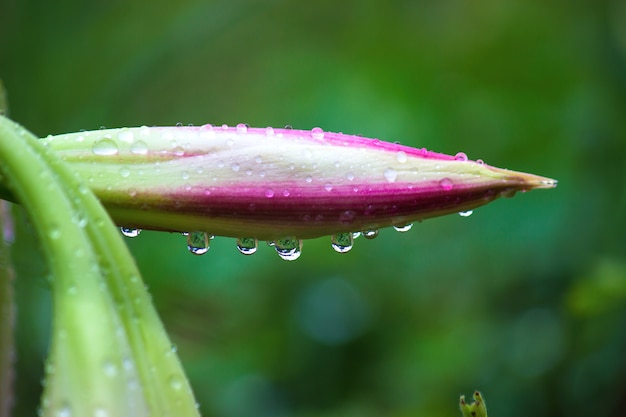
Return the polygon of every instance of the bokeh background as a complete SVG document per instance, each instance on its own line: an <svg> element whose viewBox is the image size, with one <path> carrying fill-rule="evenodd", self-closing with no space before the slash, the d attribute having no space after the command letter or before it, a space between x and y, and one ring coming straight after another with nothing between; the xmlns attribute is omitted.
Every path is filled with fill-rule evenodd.
<svg viewBox="0 0 626 417"><path fill-rule="evenodd" d="M189 376L204 417L352 417L458 416L457 396L482 389L493 417L624 415L626 391L626 3L622 0L565 0L311 1L279 0L90 1L0 0L0 75L8 91L11 117L40 136L101 127L219 123L323 129L380 138L452 154L461 151L494 165L553 177L560 181L556 190L531 192L481 208L468 218L453 216L417 223L408 234L384 229L374 241L358 239L352 252L342 255L331 250L329 238L306 241L301 259L285 263L265 244L251 258L238 254L233 239L216 237L208 254L198 257L188 254L183 236L150 232L128 241ZM49 334L50 299L45 267L27 224L21 221L14 253L17 266L18 342L16 417L36 413Z"/></svg>

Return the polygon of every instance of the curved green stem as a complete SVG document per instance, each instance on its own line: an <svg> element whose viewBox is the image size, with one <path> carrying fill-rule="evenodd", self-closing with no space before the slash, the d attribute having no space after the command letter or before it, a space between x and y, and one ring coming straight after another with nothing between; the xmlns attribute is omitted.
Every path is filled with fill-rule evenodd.
<svg viewBox="0 0 626 417"><path fill-rule="evenodd" d="M18 201L25 206L36 229L52 270L54 308L51 352L46 371L46 383L42 407L44 416L61 415L157 415L198 416L195 400L177 357L172 351L171 344L154 309L136 266L108 215L86 185L57 157L40 144L36 137L18 125L0 115L0 158L3 181Z"/></svg>

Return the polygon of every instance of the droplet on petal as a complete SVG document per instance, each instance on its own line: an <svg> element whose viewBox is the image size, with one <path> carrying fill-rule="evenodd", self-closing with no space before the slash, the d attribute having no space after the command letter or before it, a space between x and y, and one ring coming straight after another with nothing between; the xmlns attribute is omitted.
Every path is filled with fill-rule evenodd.
<svg viewBox="0 0 626 417"><path fill-rule="evenodd" d="M100 156L108 156L115 155L119 152L117 144L113 140L109 139L103 139L94 143L92 149L93 153Z"/></svg>
<svg viewBox="0 0 626 417"><path fill-rule="evenodd" d="M452 189L453 188L453 184L452 181L448 178L444 178L439 181L440 186L444 191L448 191Z"/></svg>
<svg viewBox="0 0 626 417"><path fill-rule="evenodd" d="M455 159L459 161L464 161L462 162L468 161L468 159L467 155L463 152L459 152L455 155Z"/></svg>
<svg viewBox="0 0 626 417"><path fill-rule="evenodd" d="M459 215L462 217L469 217L471 214L472 216L473 210L467 210L469 211L465 211L459 212Z"/></svg>
<svg viewBox="0 0 626 417"><path fill-rule="evenodd" d="M311 131L311 136L315 139L323 139L324 137L324 132L321 128L317 127L314 127Z"/></svg>
<svg viewBox="0 0 626 417"><path fill-rule="evenodd" d="M394 182L397 176L397 172L392 168L386 168L383 173L385 178L390 182Z"/></svg>

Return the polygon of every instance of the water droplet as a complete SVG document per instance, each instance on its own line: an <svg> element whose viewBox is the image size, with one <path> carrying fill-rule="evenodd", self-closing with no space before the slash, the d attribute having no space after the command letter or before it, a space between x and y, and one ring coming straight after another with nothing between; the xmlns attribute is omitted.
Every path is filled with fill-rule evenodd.
<svg viewBox="0 0 626 417"><path fill-rule="evenodd" d="M248 127L246 124L240 123L241 124L237 124L236 127L237 132L242 133L246 133L248 129Z"/></svg>
<svg viewBox="0 0 626 417"><path fill-rule="evenodd" d="M284 197L288 197L290 195L290 191L288 189L284 189L282 193Z"/></svg>
<svg viewBox="0 0 626 417"><path fill-rule="evenodd" d="M467 155L463 152L459 152L455 155L455 159L458 161L464 161L462 162L468 161L468 159Z"/></svg>
<svg viewBox="0 0 626 417"><path fill-rule="evenodd" d="M238 238L236 245L239 252L245 255L251 255L256 252L258 247L258 243L257 239L253 238Z"/></svg>
<svg viewBox="0 0 626 417"><path fill-rule="evenodd" d="M378 229L369 229L371 230L366 230L362 231L362 234L364 238L369 239L373 239L377 237L379 233Z"/></svg>
<svg viewBox="0 0 626 417"><path fill-rule="evenodd" d="M359 238L362 234L361 232L352 232L352 236L354 240L355 239Z"/></svg>
<svg viewBox="0 0 626 417"><path fill-rule="evenodd" d="M104 374L108 377L114 377L118 374L118 370L116 365L111 361L108 360L104 362L103 367Z"/></svg>
<svg viewBox="0 0 626 417"><path fill-rule="evenodd" d="M129 228L121 227L121 231L123 235L127 237L132 238L139 236L142 230L137 228Z"/></svg>
<svg viewBox="0 0 626 417"><path fill-rule="evenodd" d="M311 131L311 136L315 139L323 139L324 137L324 130L319 127L314 127Z"/></svg>
<svg viewBox="0 0 626 417"><path fill-rule="evenodd" d="M203 232L193 231L195 232L189 232L187 236L187 248L192 254L199 255L205 254L210 248L209 243L209 237L207 233Z"/></svg>
<svg viewBox="0 0 626 417"><path fill-rule="evenodd" d="M401 232L403 233L408 231L411 230L411 229L413 225L412 223L408 223L408 224L397 226L393 226L396 231Z"/></svg>
<svg viewBox="0 0 626 417"><path fill-rule="evenodd" d="M407 161L407 156L405 152L404 151L400 151L396 153L396 158L399 163L403 163Z"/></svg>
<svg viewBox="0 0 626 417"><path fill-rule="evenodd" d="M175 390L179 390L182 388L183 384L181 380L178 376L171 376L168 380L168 382L171 388Z"/></svg>
<svg viewBox="0 0 626 417"><path fill-rule="evenodd" d="M353 246L353 235L350 231L346 233L341 233L332 235L331 239L331 243L332 247L336 252L341 253L345 253L351 250Z"/></svg>
<svg viewBox="0 0 626 417"><path fill-rule="evenodd" d="M174 148L173 146L172 153L176 156L183 156L184 154L184 149L180 146L175 146Z"/></svg>
<svg viewBox="0 0 626 417"><path fill-rule="evenodd" d="M57 240L61 238L61 233L60 229L55 226L53 227L51 227L48 232L50 238L54 240Z"/></svg>
<svg viewBox="0 0 626 417"><path fill-rule="evenodd" d="M135 154L136 155L144 155L148 153L148 148L147 144L143 141L140 140L135 142L131 145L131 153Z"/></svg>
<svg viewBox="0 0 626 417"><path fill-rule="evenodd" d="M305 180L307 183L311 183L313 180L314 179L310 176L306 176L305 179Z"/></svg>
<svg viewBox="0 0 626 417"><path fill-rule="evenodd" d="M265 132L267 136L272 136L274 135L274 131L273 127L266 127Z"/></svg>
<svg viewBox="0 0 626 417"><path fill-rule="evenodd" d="M355 217L355 215L354 211L348 210L342 213L339 218L340 222L344 224L348 224L352 223Z"/></svg>
<svg viewBox="0 0 626 417"><path fill-rule="evenodd" d="M265 197L270 198L274 197L274 191L272 189L268 189L266 190L265 191Z"/></svg>
<svg viewBox="0 0 626 417"><path fill-rule="evenodd" d="M480 165L484 165L484 161L482 159L478 159L477 161L476 159L476 163Z"/></svg>
<svg viewBox="0 0 626 417"><path fill-rule="evenodd" d="M459 212L459 215L462 217L468 217L472 215L473 211L474 210L467 210L469 211L465 211Z"/></svg>
<svg viewBox="0 0 626 417"><path fill-rule="evenodd" d="M453 184L452 181L448 178L444 178L439 181L440 186L444 191L448 191L452 189L453 188Z"/></svg>
<svg viewBox="0 0 626 417"><path fill-rule="evenodd" d="M69 405L65 404L61 406L61 407L57 409L55 413L55 417L71 417L72 415L71 409Z"/></svg>
<svg viewBox="0 0 626 417"><path fill-rule="evenodd" d="M240 165L237 163L235 162L231 164L231 168L233 172L238 172L240 169Z"/></svg>
<svg viewBox="0 0 626 417"><path fill-rule="evenodd" d="M130 176L130 169L127 167L122 167L119 172L121 177L124 178L126 178Z"/></svg>
<svg viewBox="0 0 626 417"><path fill-rule="evenodd" d="M254 159L254 160L257 164L261 164L263 162L263 158L259 155L257 155Z"/></svg>
<svg viewBox="0 0 626 417"><path fill-rule="evenodd" d="M118 146L113 140L109 139L103 139L94 143L92 149L93 153L97 155L103 156L107 156L116 155L118 152Z"/></svg>
<svg viewBox="0 0 626 417"><path fill-rule="evenodd" d="M134 139L134 135L132 131L126 129L122 129L118 134L118 139L121 141L130 143Z"/></svg>
<svg viewBox="0 0 626 417"><path fill-rule="evenodd" d="M390 182L394 182L397 176L397 172L394 169L390 168L386 168L384 171L384 177Z"/></svg>
<svg viewBox="0 0 626 417"><path fill-rule="evenodd" d="M287 238L283 239L275 240L274 245L275 249L278 254L283 260L292 261L297 259L300 257L302 248L302 241L294 238Z"/></svg>
<svg viewBox="0 0 626 417"><path fill-rule="evenodd" d="M108 413L107 413L106 409L102 408L95 408L94 410L93 417L108 417Z"/></svg>
<svg viewBox="0 0 626 417"><path fill-rule="evenodd" d="M333 188L333 187L330 183L326 183L324 186L325 190L330 192Z"/></svg>
<svg viewBox="0 0 626 417"><path fill-rule="evenodd" d="M350 181L354 180L355 176L352 172L349 172L346 174L346 178Z"/></svg>

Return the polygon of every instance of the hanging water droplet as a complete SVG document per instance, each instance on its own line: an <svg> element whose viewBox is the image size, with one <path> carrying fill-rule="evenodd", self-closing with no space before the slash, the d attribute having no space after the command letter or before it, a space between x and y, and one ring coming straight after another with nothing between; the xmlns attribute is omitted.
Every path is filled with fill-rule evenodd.
<svg viewBox="0 0 626 417"><path fill-rule="evenodd" d="M352 232L352 236L354 240L355 239L359 238L362 234L361 232Z"/></svg>
<svg viewBox="0 0 626 417"><path fill-rule="evenodd" d="M353 246L353 235L350 231L345 233L341 233L332 235L331 239L331 243L332 247L336 252L341 253L345 253L351 250Z"/></svg>
<svg viewBox="0 0 626 417"><path fill-rule="evenodd" d="M476 159L476 163L480 165L484 165L484 161L482 159L478 159L477 161Z"/></svg>
<svg viewBox="0 0 626 417"><path fill-rule="evenodd" d="M378 229L369 229L371 230L366 230L362 231L362 234L364 238L369 239L373 239L377 237L379 233Z"/></svg>
<svg viewBox="0 0 626 417"><path fill-rule="evenodd" d="M231 164L231 168L233 172L238 172L240 169L240 165L238 163L234 162Z"/></svg>
<svg viewBox="0 0 626 417"><path fill-rule="evenodd" d="M274 135L274 131L273 127L268 127L270 126L266 127L265 132L267 136L272 136Z"/></svg>
<svg viewBox="0 0 626 417"><path fill-rule="evenodd" d="M453 184L452 181L448 178L444 178L439 181L440 186L444 191L448 191L452 189L453 188Z"/></svg>
<svg viewBox="0 0 626 417"><path fill-rule="evenodd" d="M467 155L463 152L459 152L455 155L455 159L458 161L464 161L462 162L468 161L468 159Z"/></svg>
<svg viewBox="0 0 626 417"><path fill-rule="evenodd" d="M314 179L310 176L306 176L305 179L305 180L307 183L311 183L313 180Z"/></svg>
<svg viewBox="0 0 626 417"><path fill-rule="evenodd" d="M390 168L386 168L383 173L385 178L390 182L394 182L395 181L397 176L397 172L394 169Z"/></svg>
<svg viewBox="0 0 626 417"><path fill-rule="evenodd" d="M411 229L413 225L412 223L408 223L408 224L397 226L393 226L396 231L401 232L403 233L408 231L411 230Z"/></svg>
<svg viewBox="0 0 626 417"><path fill-rule="evenodd" d="M279 256L284 260L291 261L295 260L299 258L301 254L302 245L302 241L294 238L286 238L274 241L274 247Z"/></svg>
<svg viewBox="0 0 626 417"><path fill-rule="evenodd" d="M187 236L187 248L192 254L199 255L205 254L210 248L209 243L209 237L208 233L195 231L193 232L189 232Z"/></svg>
<svg viewBox="0 0 626 417"><path fill-rule="evenodd" d="M97 155L103 156L107 156L116 155L118 152L118 146L113 140L109 139L103 139L94 143L92 149L93 153Z"/></svg>
<svg viewBox="0 0 626 417"><path fill-rule="evenodd" d="M469 217L471 214L472 216L473 210L467 210L469 211L465 211L459 212L459 215L462 217Z"/></svg>
<svg viewBox="0 0 626 417"><path fill-rule="evenodd" d="M126 178L129 177L131 172L129 168L127 167L121 167L119 171L120 175L122 178Z"/></svg>
<svg viewBox="0 0 626 417"><path fill-rule="evenodd" d="M400 151L396 153L396 158L399 163L403 163L407 161L407 156L405 152L404 151Z"/></svg>
<svg viewBox="0 0 626 417"><path fill-rule="evenodd" d="M123 235L127 237L132 238L139 236L142 230L137 228L129 228L121 227L121 231Z"/></svg>
<svg viewBox="0 0 626 417"><path fill-rule="evenodd" d="M314 127L311 131L311 136L315 139L323 139L324 137L324 130L319 127Z"/></svg>
<svg viewBox="0 0 626 417"><path fill-rule="evenodd" d="M237 132L242 133L246 133L248 129L248 127L246 124L240 123L241 124L237 124L236 127Z"/></svg>
<svg viewBox="0 0 626 417"><path fill-rule="evenodd" d="M328 183L327 182L324 186L325 190L330 192L333 188L332 184Z"/></svg>
<svg viewBox="0 0 626 417"><path fill-rule="evenodd" d="M237 248L239 252L245 255L250 255L254 254L257 250L258 246L258 241L254 238L238 238L236 244Z"/></svg>
<svg viewBox="0 0 626 417"><path fill-rule="evenodd" d="M346 178L350 181L353 181L355 177L355 175L351 172L350 171L346 174Z"/></svg>
<svg viewBox="0 0 626 417"><path fill-rule="evenodd" d="M267 189L265 192L265 197L270 198L274 197L274 191L271 189Z"/></svg>

